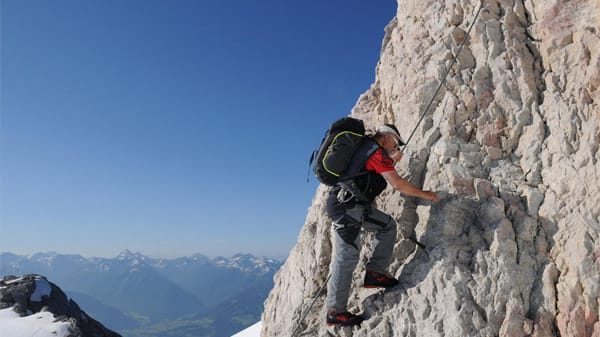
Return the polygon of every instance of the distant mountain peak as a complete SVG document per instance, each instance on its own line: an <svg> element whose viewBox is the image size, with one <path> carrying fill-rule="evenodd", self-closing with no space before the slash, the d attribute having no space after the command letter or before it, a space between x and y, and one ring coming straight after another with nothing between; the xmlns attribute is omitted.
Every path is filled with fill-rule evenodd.
<svg viewBox="0 0 600 337"><path fill-rule="evenodd" d="M232 259L254 259L257 258L253 255L248 253L239 253L234 255L233 255Z"/></svg>
<svg viewBox="0 0 600 337"><path fill-rule="evenodd" d="M259 320L264 300L273 285L273 276L281 265L280 261L263 257L257 258L249 254L237 254L229 258L221 257L212 259L200 254L168 259L156 259L124 249L120 254L111 258L96 257L86 258L80 256L57 254L50 260L47 253L33 254L38 258L33 259L28 256L19 256L9 253L0 253L0 275L21 275L33 273L45 276L59 283L93 315L114 329L147 329L160 320L172 321L192 317L186 324L214 330L213 324L197 318L208 317L222 319L239 328L238 317L247 317L252 320ZM36 299L48 294L47 282L38 280L40 292L32 297ZM6 300L0 295L0 302ZM0 322L0 331L4 331ZM3 286L0 282L0 293Z"/></svg>
<svg viewBox="0 0 600 337"><path fill-rule="evenodd" d="M141 260L143 261L147 259L147 257L141 253L140 252L132 253L129 249L125 249L115 258L118 260L122 260L120 261L127 260Z"/></svg>
<svg viewBox="0 0 600 337"><path fill-rule="evenodd" d="M205 255L198 253L196 253L192 255L191 258L195 260L208 260L208 256L207 258Z"/></svg>
<svg viewBox="0 0 600 337"><path fill-rule="evenodd" d="M263 274L278 270L282 262L278 260L265 257L257 257L248 253L238 253L229 258L221 256L210 259L206 256L201 254L195 254L191 256L172 259L153 259L139 252L135 253L126 248L114 258L85 258L80 255L67 255L54 252L40 253L35 253L28 256L19 256L9 253L2 253L4 268L13 272L21 271L21 266L27 261L50 268L46 272L59 267L71 264L86 265L92 270L95 266L105 271L112 270L127 270L134 272L149 268L156 268L163 269L171 266L179 266L179 268L186 268L190 266L212 265L218 268L239 270L245 273L254 273Z"/></svg>
<svg viewBox="0 0 600 337"><path fill-rule="evenodd" d="M55 252L51 251L52 252L40 252L32 254L27 258L40 261L45 261L48 263L52 263L52 262L59 254Z"/></svg>

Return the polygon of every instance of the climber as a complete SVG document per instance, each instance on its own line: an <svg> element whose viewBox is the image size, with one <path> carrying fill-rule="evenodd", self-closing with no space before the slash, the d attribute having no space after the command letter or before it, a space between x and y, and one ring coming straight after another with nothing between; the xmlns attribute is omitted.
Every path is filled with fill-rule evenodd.
<svg viewBox="0 0 600 337"><path fill-rule="evenodd" d="M363 321L363 317L348 312L346 308L352 281L352 275L359 258L359 236L361 229L375 232L372 255L367 264L363 287L370 288L391 288L398 284L398 280L386 273L392 253L397 231L394 219L387 214L375 208L371 203L386 187L388 182L398 191L408 195L438 202L439 198L435 192L422 190L399 176L393 165L403 157L399 147L404 145L397 128L391 124L383 124L377 131L374 136L366 138L353 157L346 176L355 177L333 187L327 199L327 212L332 221L334 229L334 244L330 280L327 286L326 306L327 310L326 321L328 325L357 325Z"/></svg>

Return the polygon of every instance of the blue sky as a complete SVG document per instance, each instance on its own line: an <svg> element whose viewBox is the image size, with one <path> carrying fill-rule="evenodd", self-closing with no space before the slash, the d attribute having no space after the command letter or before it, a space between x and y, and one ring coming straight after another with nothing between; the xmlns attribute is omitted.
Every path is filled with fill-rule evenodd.
<svg viewBox="0 0 600 337"><path fill-rule="evenodd" d="M213 256L243 252L284 258L295 243L318 183L314 178L306 182L310 152L317 147L330 121L348 114L360 95L372 84L386 25L396 13L395 0L296 1L280 0L89 0L2 0L1 5L1 209L0 250L23 254L44 251L111 257L126 249L161 258L201 253Z"/></svg>

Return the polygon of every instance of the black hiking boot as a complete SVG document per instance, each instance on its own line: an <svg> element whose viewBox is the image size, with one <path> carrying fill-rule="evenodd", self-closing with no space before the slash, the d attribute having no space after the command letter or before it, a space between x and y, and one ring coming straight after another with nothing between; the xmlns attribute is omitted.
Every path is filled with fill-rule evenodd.
<svg viewBox="0 0 600 337"><path fill-rule="evenodd" d="M391 288L399 284L398 280L392 277L373 271L367 271L365 276L364 281L363 287L368 288L376 288L380 287L387 288Z"/></svg>
<svg viewBox="0 0 600 337"><path fill-rule="evenodd" d="M332 326L339 325L350 326L357 325L361 324L364 319L363 317L353 314L349 312L336 313L336 312L332 310L328 310L326 319L327 325Z"/></svg>

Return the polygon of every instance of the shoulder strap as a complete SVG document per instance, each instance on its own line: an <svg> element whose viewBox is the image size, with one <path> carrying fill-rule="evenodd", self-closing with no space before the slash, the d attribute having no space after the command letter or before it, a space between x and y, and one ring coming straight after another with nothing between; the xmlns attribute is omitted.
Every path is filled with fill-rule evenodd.
<svg viewBox="0 0 600 337"><path fill-rule="evenodd" d="M376 141L369 137L365 137L362 143L356 151L353 156L351 162L343 176L339 180L346 180L355 178L359 176L367 173L365 166L368 159L380 146Z"/></svg>

